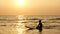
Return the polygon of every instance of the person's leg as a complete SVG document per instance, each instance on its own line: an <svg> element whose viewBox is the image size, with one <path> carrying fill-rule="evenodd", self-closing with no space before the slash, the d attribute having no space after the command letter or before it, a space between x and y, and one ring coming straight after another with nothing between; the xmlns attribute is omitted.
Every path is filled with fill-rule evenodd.
<svg viewBox="0 0 60 34"><path fill-rule="evenodd" d="M39 34L42 34L42 29L39 29Z"/></svg>

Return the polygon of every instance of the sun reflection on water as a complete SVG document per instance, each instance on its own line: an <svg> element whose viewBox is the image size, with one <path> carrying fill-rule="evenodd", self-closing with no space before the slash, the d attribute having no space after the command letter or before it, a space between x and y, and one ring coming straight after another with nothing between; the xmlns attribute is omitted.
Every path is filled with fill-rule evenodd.
<svg viewBox="0 0 60 34"><path fill-rule="evenodd" d="M23 23L18 23L17 26L18 24L17 28L18 34L25 34L23 32L27 29Z"/></svg>
<svg viewBox="0 0 60 34"><path fill-rule="evenodd" d="M26 28L24 23L21 23L25 21L22 19L25 19L25 17L20 15L19 17L18 15L18 19L19 19L17 26L18 24L17 28L18 34L24 34L24 32L29 28Z"/></svg>

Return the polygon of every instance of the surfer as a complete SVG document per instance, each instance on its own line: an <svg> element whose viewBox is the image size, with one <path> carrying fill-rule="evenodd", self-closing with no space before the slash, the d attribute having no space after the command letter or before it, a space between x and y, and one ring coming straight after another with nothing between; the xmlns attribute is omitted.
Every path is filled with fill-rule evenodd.
<svg viewBox="0 0 60 34"><path fill-rule="evenodd" d="M37 27L35 28L38 29L41 34L42 31L42 26L43 28L41 20L39 20L39 23Z"/></svg>

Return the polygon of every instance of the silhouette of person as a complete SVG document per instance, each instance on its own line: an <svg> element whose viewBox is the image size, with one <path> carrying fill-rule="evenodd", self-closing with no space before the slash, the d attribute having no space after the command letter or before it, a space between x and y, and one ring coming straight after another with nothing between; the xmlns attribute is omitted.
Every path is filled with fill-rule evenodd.
<svg viewBox="0 0 60 34"><path fill-rule="evenodd" d="M42 26L43 28L41 20L39 20L39 23L37 27L35 28L39 30L39 32L42 32Z"/></svg>

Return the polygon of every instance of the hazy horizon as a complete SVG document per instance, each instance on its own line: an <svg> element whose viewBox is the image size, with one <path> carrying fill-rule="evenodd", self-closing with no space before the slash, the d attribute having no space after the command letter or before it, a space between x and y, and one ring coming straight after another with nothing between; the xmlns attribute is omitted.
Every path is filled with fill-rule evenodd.
<svg viewBox="0 0 60 34"><path fill-rule="evenodd" d="M0 0L0 15L60 15L60 0Z"/></svg>

